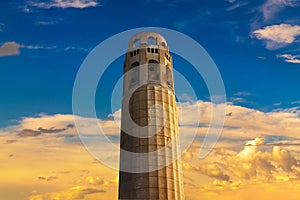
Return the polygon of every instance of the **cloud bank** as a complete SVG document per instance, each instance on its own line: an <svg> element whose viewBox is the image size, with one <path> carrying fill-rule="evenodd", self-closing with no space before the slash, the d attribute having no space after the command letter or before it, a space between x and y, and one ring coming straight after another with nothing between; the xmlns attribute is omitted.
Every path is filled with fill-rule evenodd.
<svg viewBox="0 0 300 200"><path fill-rule="evenodd" d="M207 131L211 115L211 102L198 101L179 104L183 118L181 122L183 134L190 135L191 127L198 126L197 137L193 145L183 156L183 161L185 188L187 199L196 199L201 194L204 200L209 199L230 199L229 196L239 196L235 199L247 199L247 195L256 191L267 192L269 187L282 188L278 183L285 183L285 188L291 188L294 195L299 195L298 188L292 188L293 184L300 183L300 168L299 163L300 157L299 146L300 142L299 129L300 119L298 109L279 109L275 111L265 112L231 104L227 105L226 123L221 138L209 156L202 160L197 157L204 135ZM83 147L74 128L74 116L65 114L49 115L42 114L34 117L26 117L19 121L19 124L1 129L0 134L2 145L0 156L3 160L0 170L5 171L1 176L0 184L4 184L2 180L9 181L7 187L28 194L27 190L24 185L24 181L29 184L28 188L32 191L33 185L36 191L27 196L30 200L45 199L112 199L117 198L117 183L115 179L117 172L103 165L92 157ZM118 122L120 118L120 111L117 111L104 120L98 122L112 138L119 137L119 128L117 123L112 120L113 116ZM85 137L92 137L98 133L98 125L92 126L92 119L81 117L84 126L89 134ZM19 193L7 193L2 198L11 199L20 199ZM198 117L194 114L196 109L200 110ZM117 152L105 152L108 156ZM0 193L4 195L5 190L0 188ZM36 166L36 170L32 170L32 166ZM96 144L101 147L101 142ZM201 124L197 125L199 119ZM260 187L266 189L261 191ZM251 190L249 188L257 186Z"/></svg>

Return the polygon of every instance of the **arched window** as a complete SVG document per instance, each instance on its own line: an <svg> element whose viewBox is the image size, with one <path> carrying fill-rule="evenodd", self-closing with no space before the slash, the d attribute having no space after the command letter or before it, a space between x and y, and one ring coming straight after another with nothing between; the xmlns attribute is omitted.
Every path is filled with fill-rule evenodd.
<svg viewBox="0 0 300 200"><path fill-rule="evenodd" d="M134 48L140 46L140 39L138 39L134 41Z"/></svg>
<svg viewBox="0 0 300 200"><path fill-rule="evenodd" d="M166 47L166 46L165 42L162 42L162 46L165 47Z"/></svg>
<svg viewBox="0 0 300 200"><path fill-rule="evenodd" d="M135 63L131 64L130 69L134 68L138 66L139 66L139 62L133 62Z"/></svg>
<svg viewBox="0 0 300 200"><path fill-rule="evenodd" d="M153 37L149 37L148 40L148 45L155 45L155 39Z"/></svg>
<svg viewBox="0 0 300 200"><path fill-rule="evenodd" d="M158 61L154 60L150 60L148 64L148 80L151 81L160 81L160 70Z"/></svg>
<svg viewBox="0 0 300 200"><path fill-rule="evenodd" d="M139 62L135 62L131 65L129 71L130 69L129 76L130 74L129 81L129 88L131 88L138 83L139 83L139 68L136 66L139 66Z"/></svg>
<svg viewBox="0 0 300 200"><path fill-rule="evenodd" d="M169 66L166 66L166 70L167 84L169 87L173 87L173 81L172 74L171 70Z"/></svg>

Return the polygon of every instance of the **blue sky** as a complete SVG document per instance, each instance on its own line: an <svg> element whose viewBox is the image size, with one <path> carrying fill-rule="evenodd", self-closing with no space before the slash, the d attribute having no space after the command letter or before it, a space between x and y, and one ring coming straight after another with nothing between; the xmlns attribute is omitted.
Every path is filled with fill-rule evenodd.
<svg viewBox="0 0 300 200"><path fill-rule="evenodd" d="M42 113L52 114L61 113L65 114L72 113L72 89L76 74L81 64L90 51L101 42L113 35L126 30L141 27L162 27L176 30L186 34L196 40L206 49L217 65L222 76L226 89L228 100L234 104L266 111L278 110L296 107L300 104L299 86L300 82L300 16L300 3L292 0L243 1L233 0L205 1L194 0L175 1L160 0L122 1L98 0L72 1L66 0L40 1L36 0L26 1L0 1L0 88L1 92L0 105L0 126L6 126L23 117L36 115ZM200 100L208 100L208 94L200 76L193 76L188 63L178 57L174 56L174 67L180 71L185 71L191 82L198 83L197 94ZM108 85L105 91L101 91L101 95L109 97L114 84L122 74L124 56L120 58L111 65L104 78ZM106 116L111 112L106 100L97 102L98 115L102 117Z"/></svg>

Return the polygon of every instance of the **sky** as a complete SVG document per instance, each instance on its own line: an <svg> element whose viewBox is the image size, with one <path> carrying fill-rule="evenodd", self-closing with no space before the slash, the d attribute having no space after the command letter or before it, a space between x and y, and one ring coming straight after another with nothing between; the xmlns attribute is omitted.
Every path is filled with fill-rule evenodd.
<svg viewBox="0 0 300 200"><path fill-rule="evenodd" d="M197 155L206 132L211 114L210 97L202 77L194 74L190 64L178 55L173 55L173 67L185 76L195 87L197 98L191 101L188 95L178 89L177 98L183 102L177 104L183 111L182 133L190 133L190 125L195 123L192 112L196 108L200 109L199 117L202 125L197 130L197 136L192 146L183 154L184 184L187 199L221 199L295 199L299 196L300 176L299 128L300 122L300 95L299 91L300 79L300 2L296 0L264 0L260 1L234 0L205 1L199 0L151 0L129 1L97 0L52 0L48 1L30 0L0 1L0 145L0 196L8 200L13 199L39 200L46 199L116 199L118 182L117 178L118 172L100 163L84 148L77 135L72 114L72 91L77 72L85 59L96 46L113 35L131 29L143 27L162 27L178 31L187 35L202 45L217 65L225 86L227 99L227 114L224 128L220 139L211 153L205 159L199 159ZM124 56L121 56L109 66L99 84L106 84L95 96L97 114L113 141L117 146L119 134L118 127L111 116L119 116L119 110L111 110L110 101L113 87L122 75ZM97 129L91 125L87 137L95 135ZM89 125L91 119L86 116L74 116L81 118ZM112 151L110 156L117 156Z"/></svg>

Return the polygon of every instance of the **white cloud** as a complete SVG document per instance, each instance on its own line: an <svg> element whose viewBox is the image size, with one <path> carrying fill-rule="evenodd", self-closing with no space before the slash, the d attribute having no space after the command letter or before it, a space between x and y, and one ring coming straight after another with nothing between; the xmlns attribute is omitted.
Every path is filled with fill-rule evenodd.
<svg viewBox="0 0 300 200"><path fill-rule="evenodd" d="M248 101L246 99L239 97L233 97L235 98L230 98L229 101L233 103L245 103Z"/></svg>
<svg viewBox="0 0 300 200"><path fill-rule="evenodd" d="M297 107L284 108L286 109L280 108L274 110L274 111L279 112L285 112L292 113L296 114L300 116L300 106L295 106Z"/></svg>
<svg viewBox="0 0 300 200"><path fill-rule="evenodd" d="M44 49L49 50L57 48L56 46L48 46L34 45L20 45L21 49L22 48L33 50L37 50Z"/></svg>
<svg viewBox="0 0 300 200"><path fill-rule="evenodd" d="M19 55L20 53L20 49L37 50L52 50L57 49L67 51L75 51L84 52L88 52L92 49L91 48L87 48L71 46L63 47L52 46L34 45L30 45L20 44L16 42L6 42L1 46L0 47L0 57L7 56L15 55Z"/></svg>
<svg viewBox="0 0 300 200"><path fill-rule="evenodd" d="M253 96L255 95L250 92L245 91L241 91L241 92L234 93L233 96L234 97L228 98L228 102L226 103L231 104L247 103L252 103L250 102L246 99L246 97Z"/></svg>
<svg viewBox="0 0 300 200"><path fill-rule="evenodd" d="M253 156L258 150L259 148L259 144L260 145L264 143L264 138L256 138L253 140L247 141L243 150L237 154L237 157L244 159L250 159L252 155Z"/></svg>
<svg viewBox="0 0 300 200"><path fill-rule="evenodd" d="M6 42L1 46L0 47L0 57L6 56L19 55L20 53L20 48L32 50L40 50L44 49L45 50L50 50L58 48L55 46L51 46L33 45L28 45L20 44L16 42Z"/></svg>
<svg viewBox="0 0 300 200"><path fill-rule="evenodd" d="M258 56L257 58L262 60L266 60L266 57L262 56Z"/></svg>
<svg viewBox="0 0 300 200"><path fill-rule="evenodd" d="M242 97L246 96L250 96L254 95L250 92L244 91L240 91L242 92L238 92L233 95L236 96L244 96Z"/></svg>
<svg viewBox="0 0 300 200"><path fill-rule="evenodd" d="M285 62L291 63L300 64L300 55L283 54L282 54L281 55L277 55L278 58L282 58Z"/></svg>
<svg viewBox="0 0 300 200"><path fill-rule="evenodd" d="M61 18L58 18L60 19L52 20L39 20L34 23L37 25L46 26L51 25L55 25L63 21L65 19Z"/></svg>
<svg viewBox="0 0 300 200"><path fill-rule="evenodd" d="M195 101L195 99L186 93L182 93L184 94L178 94L176 95L177 99L181 102L190 102Z"/></svg>
<svg viewBox="0 0 300 200"><path fill-rule="evenodd" d="M289 44L293 43L300 34L300 27L299 25L281 24L279 25L275 25L267 26L262 29L259 29L252 32L251 36L256 38L259 40L265 40L266 42L266 48L269 49L277 49L288 45Z"/></svg>
<svg viewBox="0 0 300 200"><path fill-rule="evenodd" d="M94 7L98 6L98 2L95 0L53 0L49 2L32 1L28 1L28 6L33 7L41 8L46 9L55 7L58 8L79 8L81 9L89 7Z"/></svg>
<svg viewBox="0 0 300 200"><path fill-rule="evenodd" d="M83 52L87 52L91 51L92 48L88 48L78 47L72 46L68 46L63 49L66 51L70 51L74 50Z"/></svg>
<svg viewBox="0 0 300 200"><path fill-rule="evenodd" d="M292 107L288 109L281 109L279 108L270 112L265 112L240 106L228 104L226 108L226 113L232 113L226 117L226 120L222 135L223 138L237 138L262 137L270 135L285 136L295 138L300 138L299 134L300 130L299 124L300 122L300 107ZM89 134L99 134L99 129L98 124L94 125L94 119L68 115L56 114L58 115L43 115L32 117L23 118L19 123L19 125L7 127L5 131L17 133L23 130L28 129L36 131L43 129L50 129L54 127L52 131L58 129L64 129L60 134L76 134L75 129L65 129L69 125L74 123L74 117L75 117L81 120L81 124ZM185 134L189 134L190 127L195 125L196 127L200 122L201 126L198 129L198 134L202 135L206 134L207 128L211 120L212 108L211 102L198 101L196 102L182 103L178 104L178 109L181 127ZM99 121L99 124L107 135L119 135L119 128L121 113L120 109L114 113L108 116L108 119Z"/></svg>
<svg viewBox="0 0 300 200"><path fill-rule="evenodd" d="M232 11L244 6L248 5L250 3L248 2L240 2L242 3L237 3L231 6L226 9L228 11ZM231 3L235 3L233 2L235 1L231 2Z"/></svg>
<svg viewBox="0 0 300 200"><path fill-rule="evenodd" d="M17 55L21 52L19 52L20 44L19 44L15 42L6 42L0 46L0 57L7 56Z"/></svg>
<svg viewBox="0 0 300 200"><path fill-rule="evenodd" d="M262 5L261 10L262 13L265 21L268 20L273 19L277 13L281 11L286 7L293 7L297 6L297 4L295 0L267 0L265 4Z"/></svg>
<svg viewBox="0 0 300 200"><path fill-rule="evenodd" d="M292 104L300 104L300 101L294 101L292 102L290 103Z"/></svg>
<svg viewBox="0 0 300 200"><path fill-rule="evenodd" d="M282 105L282 102L276 102L278 103L273 103L272 105L277 107L278 106Z"/></svg>

